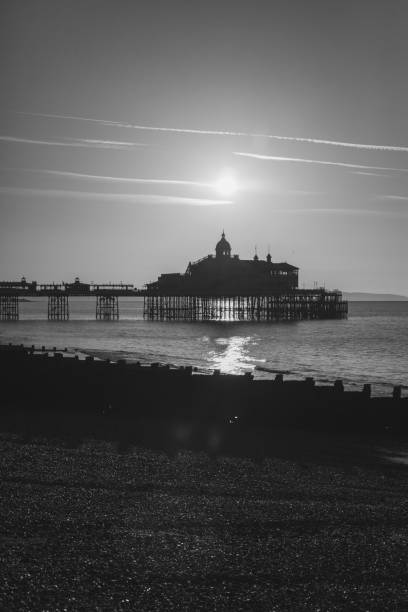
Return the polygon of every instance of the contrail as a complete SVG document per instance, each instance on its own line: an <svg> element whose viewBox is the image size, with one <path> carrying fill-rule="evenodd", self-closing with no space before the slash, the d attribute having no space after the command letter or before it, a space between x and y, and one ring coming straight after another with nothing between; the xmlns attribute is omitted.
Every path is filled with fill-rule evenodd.
<svg viewBox="0 0 408 612"><path fill-rule="evenodd" d="M215 187L212 183L201 182L188 180L166 179L158 179L127 177L115 177L111 176L87 174L67 171L63 171L43 169L11 168L3 168L3 170L12 171L20 171L30 173L42 174L79 179L133 184L146 184L171 185L201 187Z"/></svg>
<svg viewBox="0 0 408 612"><path fill-rule="evenodd" d="M405 196L401 195L378 195L380 196L376 196L380 199L392 200L397 201L408 201L408 195Z"/></svg>
<svg viewBox="0 0 408 612"><path fill-rule="evenodd" d="M388 216L392 217L399 216L407 217L408 211L377 210L365 208L329 208L281 208L273 209L274 212L290 213L295 214L310 214L308 213L321 214L346 215L359 215Z"/></svg>
<svg viewBox="0 0 408 612"><path fill-rule="evenodd" d="M66 139L72 141L77 142L94 145L100 145L124 147L128 147L130 148L136 146L151 146L146 143L142 143L130 141L118 141L94 139L70 138L67 137Z"/></svg>
<svg viewBox="0 0 408 612"><path fill-rule="evenodd" d="M151 131L165 132L187 134L205 135L245 137L255 135L244 132L194 129L165 127L155 126L150 126L114 121L98 119L80 116L42 113L36 113L16 111L15 113L20 115L58 119L91 122L106 126Z"/></svg>
<svg viewBox="0 0 408 612"><path fill-rule="evenodd" d="M81 200L85 199L90 200L119 202L141 204L158 204L202 206L212 206L233 204L232 200L218 200L199 198L194 198L155 194L124 194L97 192L87 192L71 190L55 189L24 188L18 187L4 187L0 186L0 193L7 195L28 196L32 197L36 196L57 198L61 197Z"/></svg>
<svg viewBox="0 0 408 612"><path fill-rule="evenodd" d="M289 136L281 135L235 131L209 130L155 126L128 123L124 122L112 121L79 116L45 113L16 112L16 114L30 116L91 122L107 126L140 130L173 133L202 135L259 138L270 139L274 140L341 147L348 148L365 150L389 152L408 152L408 146L382 145L358 143L318 138Z"/></svg>
<svg viewBox="0 0 408 612"><path fill-rule="evenodd" d="M146 147L151 145L143 143L101 140L81 139L69 139L69 141L61 141L38 139L34 139L18 137L6 135L0 135L0 141L15 143L65 147L79 147L97 149L105 149L128 150L134 147Z"/></svg>
<svg viewBox="0 0 408 612"><path fill-rule="evenodd" d="M407 173L408 169L404 168L373 166L356 164L341 162L335 162L324 160L317 160L305 158L287 157L258 154L246 152L232 152L235 155L260 160L270 161L302 163L322 165L355 169L364 170L393 171Z"/></svg>
<svg viewBox="0 0 408 612"><path fill-rule="evenodd" d="M358 171L353 171L352 174L366 176L384 177L388 177L392 175L385 173L361 171L356 170Z"/></svg>

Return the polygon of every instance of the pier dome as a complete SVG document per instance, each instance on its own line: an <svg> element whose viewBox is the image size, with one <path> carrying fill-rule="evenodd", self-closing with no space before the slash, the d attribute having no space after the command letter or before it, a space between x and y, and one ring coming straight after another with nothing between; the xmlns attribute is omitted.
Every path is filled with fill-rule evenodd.
<svg viewBox="0 0 408 612"><path fill-rule="evenodd" d="M231 255L231 247L228 241L226 240L224 231L223 230L221 238L216 245L215 249L216 253L216 257L230 257Z"/></svg>

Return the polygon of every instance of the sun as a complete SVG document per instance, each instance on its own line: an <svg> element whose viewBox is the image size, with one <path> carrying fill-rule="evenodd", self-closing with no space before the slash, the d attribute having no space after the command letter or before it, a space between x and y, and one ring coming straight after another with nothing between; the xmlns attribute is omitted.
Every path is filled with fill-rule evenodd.
<svg viewBox="0 0 408 612"><path fill-rule="evenodd" d="M215 188L218 193L223 196L229 197L234 195L237 191L238 187L237 181L233 173L229 171L225 171L219 177L215 184Z"/></svg>

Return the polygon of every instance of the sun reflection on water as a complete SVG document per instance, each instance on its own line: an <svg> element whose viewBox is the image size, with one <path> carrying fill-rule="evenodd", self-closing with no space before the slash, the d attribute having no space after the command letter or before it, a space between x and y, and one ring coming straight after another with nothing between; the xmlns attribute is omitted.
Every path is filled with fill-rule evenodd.
<svg viewBox="0 0 408 612"><path fill-rule="evenodd" d="M252 371L255 367L254 361L258 360L252 359L249 354L249 346L255 342L253 336L234 336L229 338L220 337L215 339L217 349L209 352L208 357L212 367L220 370L225 373L236 374L246 371Z"/></svg>

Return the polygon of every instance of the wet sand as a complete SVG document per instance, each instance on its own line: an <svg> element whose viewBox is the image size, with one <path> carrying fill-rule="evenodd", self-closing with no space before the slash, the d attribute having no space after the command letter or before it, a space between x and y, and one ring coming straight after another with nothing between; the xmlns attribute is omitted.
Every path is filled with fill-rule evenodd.
<svg viewBox="0 0 408 612"><path fill-rule="evenodd" d="M221 449L219 453L185 450L173 445L171 450L149 450L140 446L93 439L66 439L36 434L3 433L0 437L2 572L0 591L0 608L6 610L314 610L406 610L408 606L407 566L408 558L408 467L385 460L384 449L390 447L390 440L356 438L280 430L271 433L261 455L253 458Z"/></svg>

